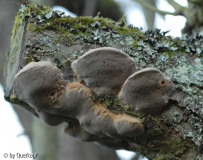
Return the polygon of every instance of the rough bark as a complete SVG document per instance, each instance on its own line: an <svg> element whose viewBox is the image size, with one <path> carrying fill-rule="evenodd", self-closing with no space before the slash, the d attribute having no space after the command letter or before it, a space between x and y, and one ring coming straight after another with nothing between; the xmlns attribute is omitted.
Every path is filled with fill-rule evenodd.
<svg viewBox="0 0 203 160"><path fill-rule="evenodd" d="M72 18L68 17L60 17L58 13L53 13L51 17L49 16L52 12L50 8L30 5L25 7L18 15L16 19L12 44L7 65L5 97L8 101L19 104L23 107L27 108L25 103L17 99L17 95L13 95L12 91L13 78L18 71L27 64L32 61L40 61L45 60L50 61L61 69L61 71L67 81L73 81L74 77L70 67L71 62L79 57L90 49L104 46L108 46L120 49L133 58L138 70L147 67L153 67L160 70L171 79L176 86L176 90L168 104L164 108L161 113L156 116L143 116L134 112L128 107L120 105L115 107L117 99L113 97L100 99L100 102L112 111L117 114L125 113L140 118L144 124L145 132L141 135L135 138L130 138L122 137L123 141L127 142L132 150L140 153L151 159L182 159L189 160L194 159L199 160L203 159L202 146L202 134L203 102L202 98L203 94L203 48L202 44L203 38L199 36L193 37L173 38L166 36L158 30L150 31L144 33L136 28L128 27L121 22L117 23L110 20L97 17L93 18L87 17Z"/></svg>

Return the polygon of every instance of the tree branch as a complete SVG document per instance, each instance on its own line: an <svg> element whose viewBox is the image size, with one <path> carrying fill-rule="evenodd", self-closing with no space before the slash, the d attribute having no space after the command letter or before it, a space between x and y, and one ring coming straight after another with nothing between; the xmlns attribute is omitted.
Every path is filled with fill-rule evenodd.
<svg viewBox="0 0 203 160"><path fill-rule="evenodd" d="M175 16L179 14L175 12L169 12L160 10L156 7L149 4L144 1L140 0L135 0L135 1L145 8L149 9L160 14L164 16L168 14L169 15L174 15Z"/></svg>
<svg viewBox="0 0 203 160"><path fill-rule="evenodd" d="M173 0L167 0L170 5L175 9L175 11L177 14L185 16L186 9L187 10L189 9L186 7L184 7L175 1Z"/></svg>
<svg viewBox="0 0 203 160"><path fill-rule="evenodd" d="M154 159L166 158L169 159L180 159L191 160L196 155L200 160L203 155L202 151L203 139L202 131L203 125L202 103L203 91L203 81L202 76L203 70L203 50L201 47L203 39L197 35L196 37L171 38L160 32L159 30L143 32L136 28L129 27L111 20L98 17L79 17L75 18L67 17L61 17L55 12L47 19L45 15L50 15L51 9L45 6L41 7L32 5L22 7L27 11L20 10L16 18L16 22L13 34L13 39L8 57L6 77L5 98L13 103L17 102L23 106L26 102L29 107L35 109L40 106L45 113L41 115L48 122L59 116L62 121L69 123L68 117L72 119L77 119L78 125L71 123L67 125L66 130L69 134L85 141L94 141L113 148L124 148L139 152L149 158ZM140 103L137 103L138 109L132 108L131 102L127 105L123 105L122 99L127 102L125 95L132 92L127 92L129 83L133 83L132 78L140 73L144 75L150 69L140 70L147 67L156 68L151 70L162 78L155 81L159 86L155 89L149 90L158 93L165 90L164 85L173 83L176 84L175 90L171 90L154 98L149 98L149 91L144 88L142 90L138 89L141 94L145 94L143 102L157 100L164 98L169 98L168 102L164 101L165 105L161 109L152 107L151 110L142 114L138 112ZM101 63L95 63L105 67L109 67L109 71L119 67L118 75L110 78L108 83L99 77L103 75L103 70L100 70L102 74L98 74L98 81L97 86L100 82L104 84L104 88L100 87L85 86L86 83L90 84L92 80L78 81L76 75L80 76L80 71L84 69L91 70L98 66L86 65L90 68L86 68L84 64L79 65L79 61L86 64L90 60L87 55L94 59L98 60L98 56L91 56L91 52L86 53L91 49L99 48L102 47L112 47L109 52L103 52L109 56L114 56L118 54L126 57L118 62L113 60L112 63L106 63L109 58ZM108 92L108 84L114 84L111 80L115 78L117 84L120 73L126 73L124 64L128 66L133 63L138 71L129 77L127 83L123 84L121 88L128 87L120 92L118 96L107 96L101 97L93 94L92 90L99 94L103 92ZM141 84L147 87L151 82L147 80L149 76L145 76L144 81L139 81L132 86ZM99 128L111 125L120 131L114 130L106 134L105 130ZM135 126L136 130L130 136L125 134L126 130L130 126ZM39 94L35 94L33 89L36 85L38 90L43 90ZM129 123L121 123L127 119L137 125L128 125ZM64 96L63 92L67 93L65 99L59 98L61 101L57 101L58 96ZM83 103L79 101L72 101L79 95ZM92 127L99 130L91 130L92 125L100 127ZM130 101L134 102L135 98L132 95ZM31 83L37 79L40 83ZM84 120L90 122L84 126ZM50 111L51 114L46 114L46 110ZM105 120L111 123L103 123ZM120 133L124 135L116 137ZM48 77L51 82L47 83ZM113 91L118 92L115 87ZM127 118L121 116L126 114ZM120 53L120 49L125 53ZM48 62L38 62L40 61L50 61ZM124 129L118 125L123 125ZM35 12L30 15L31 11ZM113 75L118 73L112 72ZM90 109L87 107L94 106ZM154 111L157 115L152 114ZM98 54L100 50L96 50ZM164 73L168 78L164 77ZM25 94L29 92L33 94Z"/></svg>

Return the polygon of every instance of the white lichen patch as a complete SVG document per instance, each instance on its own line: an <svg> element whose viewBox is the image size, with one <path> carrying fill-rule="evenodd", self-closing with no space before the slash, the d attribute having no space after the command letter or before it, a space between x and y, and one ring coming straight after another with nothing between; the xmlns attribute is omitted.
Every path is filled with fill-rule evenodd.
<svg viewBox="0 0 203 160"><path fill-rule="evenodd" d="M187 85L188 87L192 84L201 87L203 87L203 67L202 63L203 63L201 59L200 58L196 58L194 64L189 64L184 56L182 56L180 60L180 63L172 67L167 69L165 73L174 81L175 81L181 84ZM193 93L193 89L191 89L187 88L185 91L190 94Z"/></svg>

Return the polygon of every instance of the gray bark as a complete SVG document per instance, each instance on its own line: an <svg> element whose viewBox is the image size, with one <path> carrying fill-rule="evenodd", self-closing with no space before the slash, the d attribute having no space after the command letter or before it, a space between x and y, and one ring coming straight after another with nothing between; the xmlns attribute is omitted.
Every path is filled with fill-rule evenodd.
<svg viewBox="0 0 203 160"><path fill-rule="evenodd" d="M202 160L203 155L202 150L202 131L203 105L202 101L203 91L203 62L202 58L203 56L202 37L186 37L173 39L158 31L144 33L136 28L129 28L120 24L107 19L103 19L98 17L92 18L85 17L72 19L71 17L62 18L53 13L53 17L49 19L44 18L40 19L35 16L31 16L17 27L17 31L14 37L9 56L9 60L7 66L5 96L7 100L25 107L27 106L16 98L17 95L12 95L12 86L13 78L20 69L31 61L40 61L45 60L50 61L59 67L67 80L72 81L73 75L70 75L70 63L92 48L97 48L103 46L108 46L121 49L126 53L133 58L137 66L138 70L148 67L156 68L160 70L171 79L176 86L176 91L169 102L164 108L161 113L156 116L140 116L145 128L145 133L135 138L130 138L122 137L123 141L127 142L133 151L140 153L151 159L179 159L192 160L190 159ZM117 112L117 114L125 113L134 116L138 115L125 107L115 111L110 106L109 109L113 112ZM47 8L41 8L45 14L49 12Z"/></svg>

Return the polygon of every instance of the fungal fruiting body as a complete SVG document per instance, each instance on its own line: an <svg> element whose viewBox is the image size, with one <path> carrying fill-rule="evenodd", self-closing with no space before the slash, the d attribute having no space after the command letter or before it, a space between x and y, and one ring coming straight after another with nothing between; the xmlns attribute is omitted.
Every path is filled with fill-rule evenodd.
<svg viewBox="0 0 203 160"><path fill-rule="evenodd" d="M72 64L72 68L78 79L84 81L86 86L90 87L98 96L102 96L113 95L117 94L121 88L121 87L127 78L136 71L135 63L134 62L129 56L122 52L114 48L108 47L103 47L101 48L93 49L87 52L77 60L75 60Z"/></svg>
<svg viewBox="0 0 203 160"><path fill-rule="evenodd" d="M146 114L154 114L159 113L162 109L167 103L173 91L174 87L172 82L163 75L163 73L156 69L152 68L147 68L143 69L138 72L136 72L127 79L124 84L119 94L119 98L126 104L128 105L136 111L139 112Z"/></svg>
<svg viewBox="0 0 203 160"><path fill-rule="evenodd" d="M95 141L99 139L100 137L96 135L90 133L83 129L79 123L79 121L77 124L77 121L75 125L75 122L73 125L69 122L68 121L63 129L63 132L71 136L80 141L89 142Z"/></svg>
<svg viewBox="0 0 203 160"><path fill-rule="evenodd" d="M135 65L132 59L124 53L116 49L107 47L90 50L72 63L72 69L80 82L67 83L64 79L60 71L60 69L54 66L49 62L42 61L40 62L31 62L16 74L13 85L14 93L18 99L22 100L35 110L39 117L45 122L50 125L57 125L65 121L67 125L64 130L64 132L82 141L97 141L102 144L114 147L122 141L119 138L120 136L135 137L143 133L144 129L140 119L138 118L123 114L116 115L106 108L93 98L96 92L98 97L104 96L118 95L122 102L134 109L134 111L152 115L160 112L162 108L166 105L173 91L173 83L163 75L163 73L156 69L151 68L147 68L137 72ZM110 144L108 139L114 139ZM73 125L72 125L71 121L77 122Z"/></svg>
<svg viewBox="0 0 203 160"><path fill-rule="evenodd" d="M14 78L14 92L18 98L26 103L33 108L37 109L39 115L45 122L49 124L54 125L60 124L64 117L70 117L78 119L79 122L82 128L88 133L100 136L115 137L122 135L133 137L143 133L144 129L142 124L139 119L133 118L129 116L124 114L119 116L115 115L99 103L94 101L92 97L93 93L91 89L84 85L79 82L66 83L59 69L48 62L40 61L42 62L31 62L20 71ZM50 117L52 114L56 121L51 121ZM61 119L57 117L61 115Z"/></svg>
<svg viewBox="0 0 203 160"><path fill-rule="evenodd" d="M113 149L125 149L129 150L130 148L129 144L126 142L121 138L114 138L99 136L92 134L84 130L79 123L74 121L74 124L67 122L63 130L64 132L65 133L71 136L80 141L87 142L94 142L102 146Z"/></svg>
<svg viewBox="0 0 203 160"><path fill-rule="evenodd" d="M65 82L61 73L59 69L51 64L50 62L40 61L42 62L31 62L18 72L14 78L14 85L13 83L14 92L20 100L26 102L30 107L51 113L53 109L54 111L54 107L57 108L58 103L58 98L60 97L65 86Z"/></svg>
<svg viewBox="0 0 203 160"><path fill-rule="evenodd" d="M106 135L110 137L116 137L119 135L124 135L132 137L140 134L143 133L144 129L139 119L133 118L129 116L124 114L122 115L116 115L97 102L95 102L92 98L93 94L91 90L87 87L78 82L74 82L67 85L63 100L61 100L61 107L64 108L64 114L69 116L73 116L79 120L80 124L84 129L90 133L97 135L105 136ZM65 108L67 108L67 112L66 113ZM102 124L99 127L98 124ZM71 110L71 115L70 113Z"/></svg>
<svg viewBox="0 0 203 160"><path fill-rule="evenodd" d="M56 126L62 123L63 123L64 119L64 117L59 115L53 114L39 110L36 109L36 111L38 115L40 118L41 119L46 123L52 126Z"/></svg>

